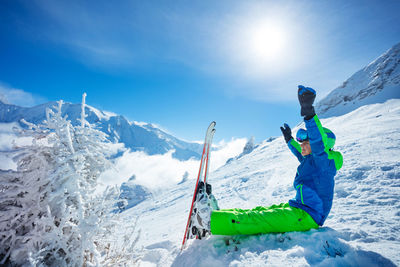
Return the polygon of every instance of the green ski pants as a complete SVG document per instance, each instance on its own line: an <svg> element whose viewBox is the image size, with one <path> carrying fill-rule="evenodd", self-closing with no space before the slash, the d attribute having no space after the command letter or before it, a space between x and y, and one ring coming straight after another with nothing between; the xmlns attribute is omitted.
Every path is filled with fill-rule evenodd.
<svg viewBox="0 0 400 267"><path fill-rule="evenodd" d="M279 233L295 231L307 231L311 229L316 229L319 227L308 213L301 209L289 206L289 203L280 203L282 204L265 207L260 206L250 210L238 209L232 209L214 210L211 215L211 233L214 235L248 235L266 233Z"/></svg>

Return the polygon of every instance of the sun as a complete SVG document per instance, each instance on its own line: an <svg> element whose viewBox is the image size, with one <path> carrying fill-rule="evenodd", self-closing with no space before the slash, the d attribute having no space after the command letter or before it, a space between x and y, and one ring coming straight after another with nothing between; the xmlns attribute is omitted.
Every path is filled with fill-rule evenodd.
<svg viewBox="0 0 400 267"><path fill-rule="evenodd" d="M238 66L242 73L252 76L266 77L266 75L274 75L279 72L285 67L289 54L290 50L288 46L289 35L284 23L279 23L279 20L271 18L267 19L257 19L244 21L235 28L235 33L229 44L231 48L230 53L233 62Z"/></svg>
<svg viewBox="0 0 400 267"><path fill-rule="evenodd" d="M266 63L274 61L278 59L282 54L284 49L285 43L285 34L283 30L278 26L271 24L265 24L255 25L248 29L247 38L247 47L249 56L254 60Z"/></svg>

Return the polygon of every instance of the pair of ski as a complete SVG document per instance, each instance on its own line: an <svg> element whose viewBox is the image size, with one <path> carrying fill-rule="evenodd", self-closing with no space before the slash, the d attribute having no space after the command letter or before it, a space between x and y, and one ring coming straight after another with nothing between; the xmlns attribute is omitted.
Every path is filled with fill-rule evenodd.
<svg viewBox="0 0 400 267"><path fill-rule="evenodd" d="M209 168L209 161L210 157L209 155L213 137L215 133L215 128L216 122L213 120L207 129L202 153L198 175L193 196L186 227L184 237L182 244L181 250L183 250L188 239L199 238L204 234L198 232L194 227L192 228L194 217L196 215L196 211L193 209L195 201L196 201L199 190L205 190Z"/></svg>

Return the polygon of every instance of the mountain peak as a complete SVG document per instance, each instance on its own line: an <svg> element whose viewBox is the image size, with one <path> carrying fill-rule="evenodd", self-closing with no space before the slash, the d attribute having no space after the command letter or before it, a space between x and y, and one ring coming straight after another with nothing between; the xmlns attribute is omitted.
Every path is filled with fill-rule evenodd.
<svg viewBox="0 0 400 267"><path fill-rule="evenodd" d="M400 42L365 67L354 74L340 86L327 95L327 96L316 104L316 109L320 117L327 117L343 115L356 109L361 106L376 103L381 103L393 98L400 98Z"/></svg>
<svg viewBox="0 0 400 267"><path fill-rule="evenodd" d="M183 161L193 157L200 158L201 146L196 143L183 141L167 133L160 129L155 125L147 123L138 124L129 122L124 116L102 111L86 104L85 112L87 116L86 120L108 135L110 141L124 143L126 148L136 151L143 151L150 155L159 154L163 154L171 150L175 150L172 156ZM28 108L11 105L0 102L0 122L20 122L21 118L31 123L40 124L46 119L46 109L57 105L57 102L49 102L34 107ZM73 125L77 124L81 114L81 104L64 103L62 107L63 116L67 115Z"/></svg>

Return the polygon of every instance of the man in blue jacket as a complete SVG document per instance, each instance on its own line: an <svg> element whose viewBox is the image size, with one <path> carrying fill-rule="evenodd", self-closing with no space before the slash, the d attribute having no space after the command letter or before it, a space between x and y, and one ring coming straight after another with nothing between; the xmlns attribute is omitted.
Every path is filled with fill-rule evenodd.
<svg viewBox="0 0 400 267"><path fill-rule="evenodd" d="M334 177L343 164L342 154L333 150L335 135L328 129L323 127L315 112L313 105L316 95L315 89L299 85L298 90L298 97L301 108L301 114L304 118L306 129L300 129L296 136L297 141L293 139L290 127L286 124L281 128L284 138L290 149L300 162L294 181L294 186L297 195L287 203L265 207L257 207L251 210L235 209L212 210L212 206L218 206L214 203L210 203L210 196L205 195L199 198L209 201L199 201L199 220L198 225L204 225L204 231L217 235L258 234L262 233L300 231L305 231L322 226L331 210L334 192Z"/></svg>

